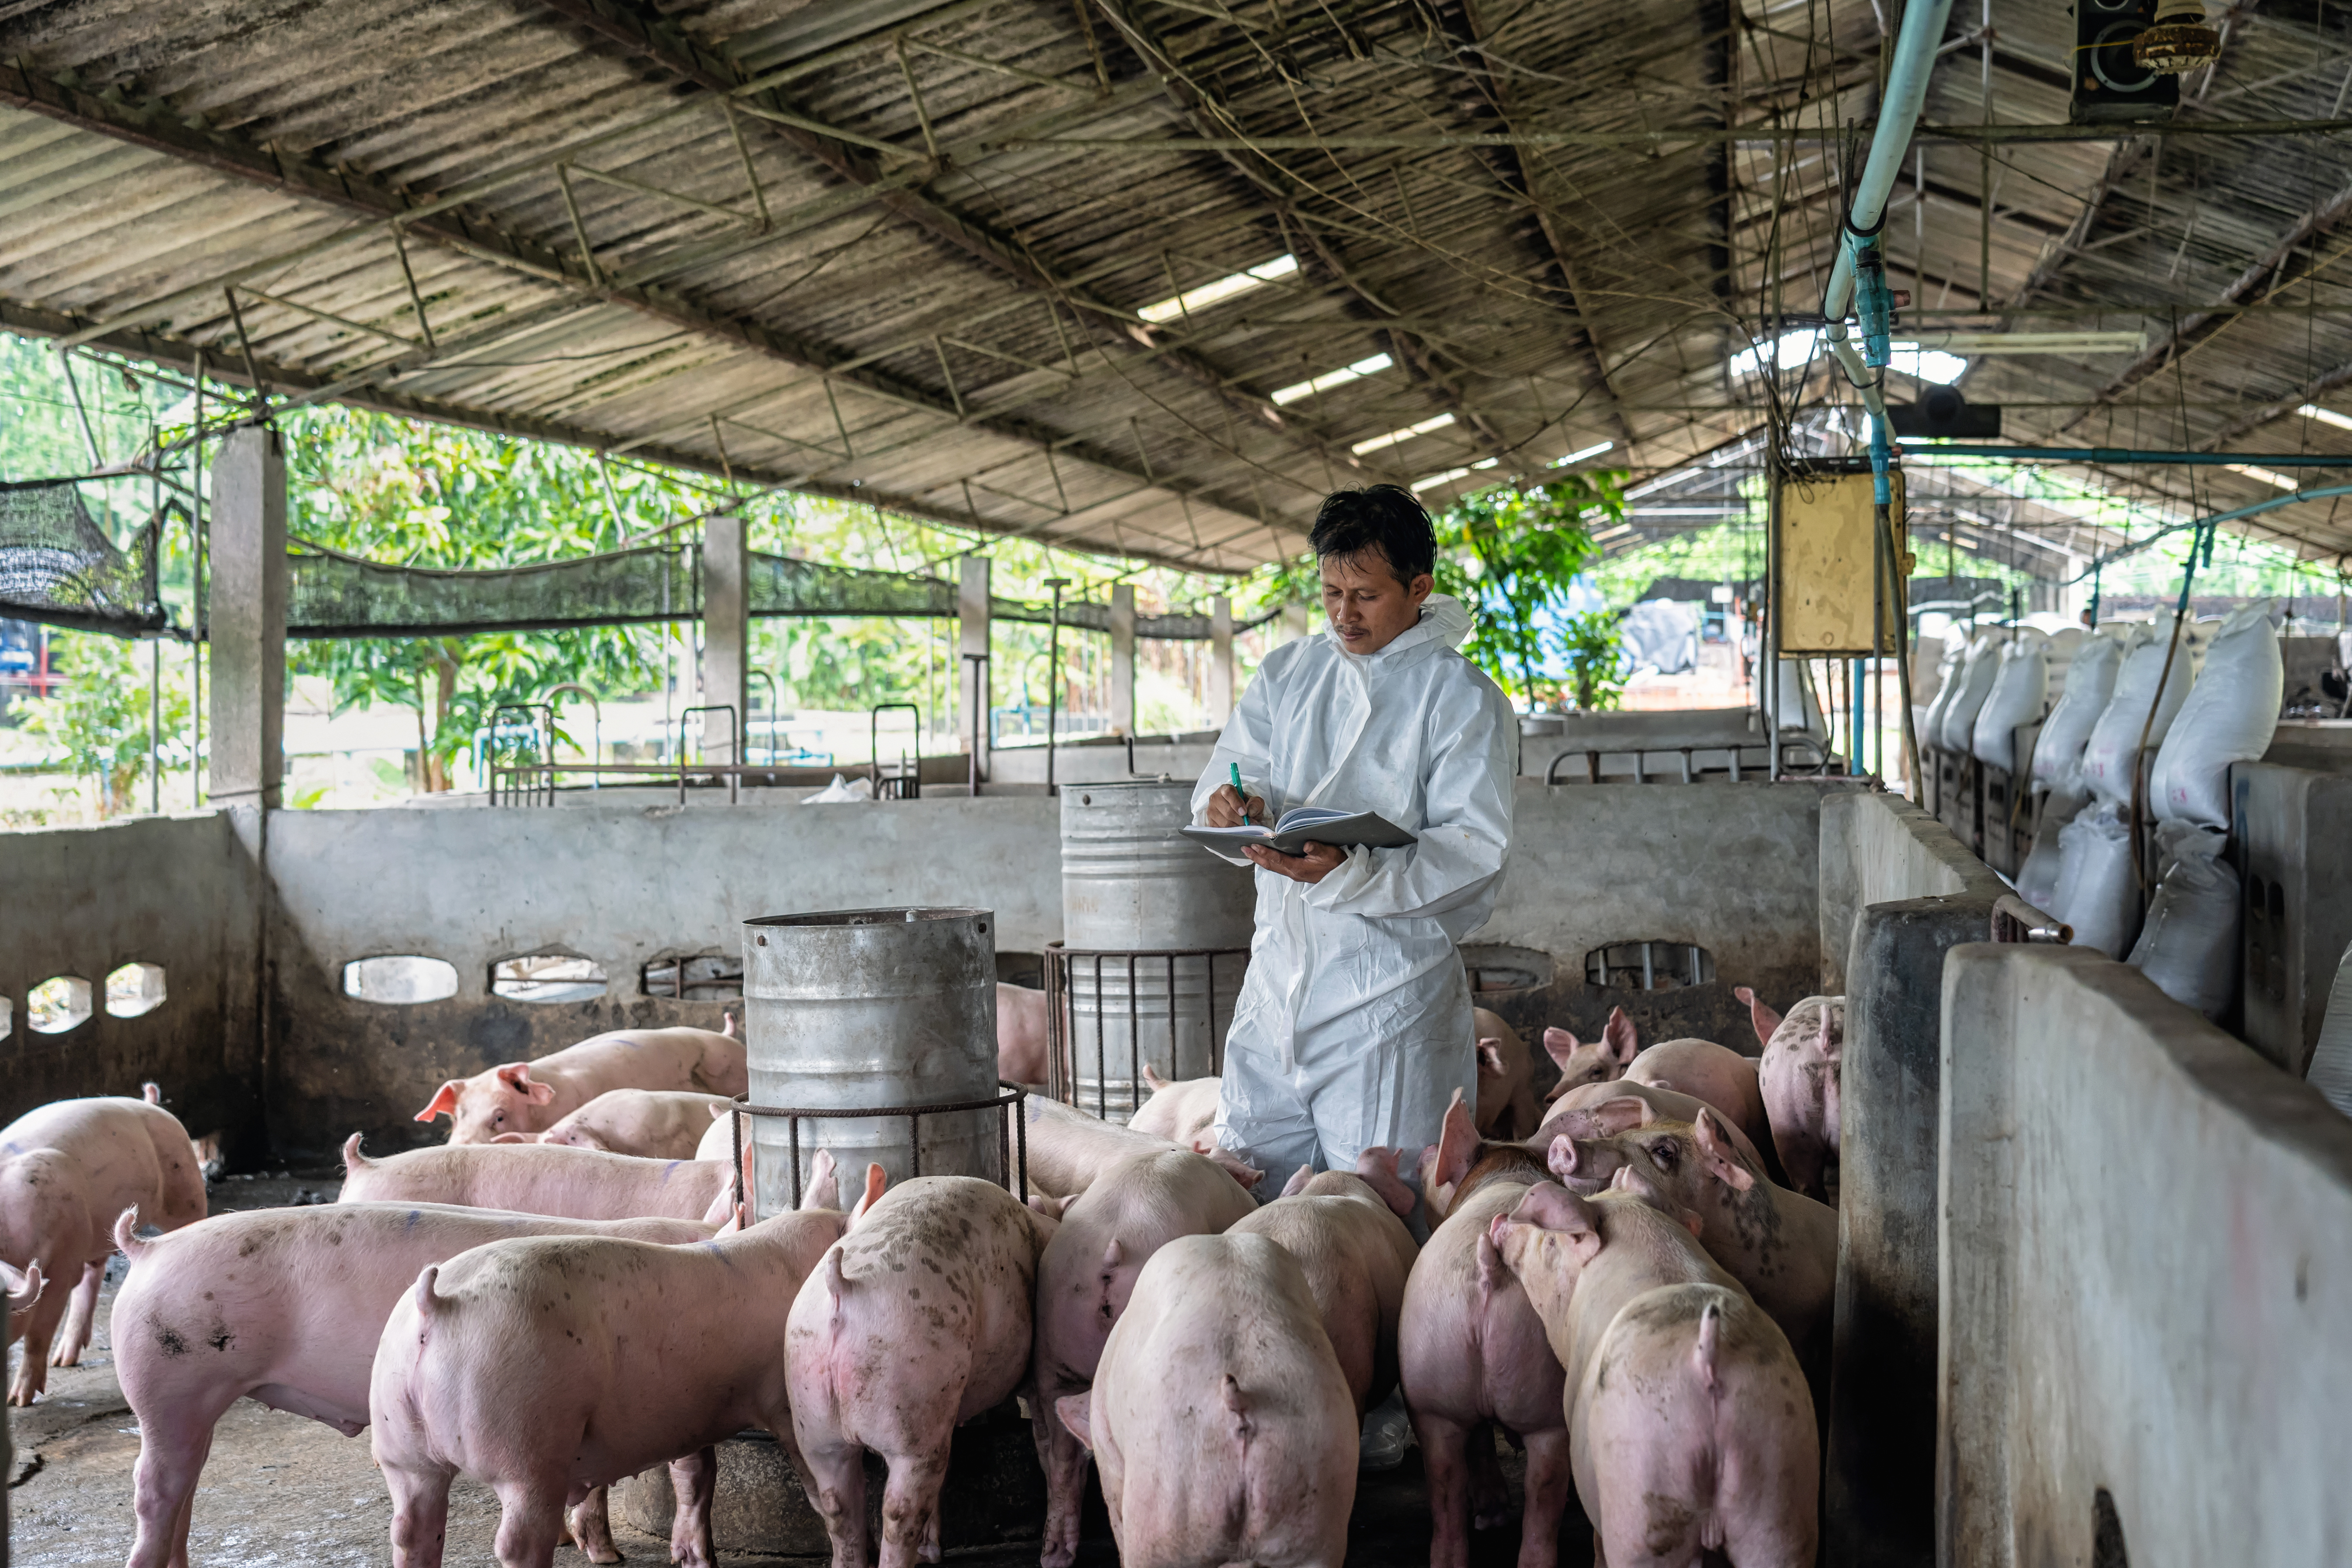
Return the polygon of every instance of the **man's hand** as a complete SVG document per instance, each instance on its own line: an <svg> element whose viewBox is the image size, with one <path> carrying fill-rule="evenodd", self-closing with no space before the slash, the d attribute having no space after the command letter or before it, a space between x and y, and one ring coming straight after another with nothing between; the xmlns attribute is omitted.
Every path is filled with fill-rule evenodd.
<svg viewBox="0 0 2352 1568"><path fill-rule="evenodd" d="M1310 885L1318 883L1347 860L1347 851L1342 848L1308 842L1303 846L1303 853L1297 856L1286 855L1261 845L1242 846L1242 852L1255 865L1286 878Z"/></svg>
<svg viewBox="0 0 2352 1568"><path fill-rule="evenodd" d="M1245 803L1231 784L1219 785L1210 797L1205 809L1207 826L1221 828L1244 826L1247 821L1264 824L1267 817L1266 803L1262 797L1252 795Z"/></svg>

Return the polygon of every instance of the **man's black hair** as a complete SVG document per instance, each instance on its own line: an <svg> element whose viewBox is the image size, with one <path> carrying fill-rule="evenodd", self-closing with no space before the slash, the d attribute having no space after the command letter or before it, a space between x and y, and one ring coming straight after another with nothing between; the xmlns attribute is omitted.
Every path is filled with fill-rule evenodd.
<svg viewBox="0 0 2352 1568"><path fill-rule="evenodd" d="M1329 494L1320 506L1309 540L1318 559L1354 556L1368 550L1377 552L1401 583L1409 586L1415 577L1433 572L1435 544L1433 526L1428 512L1410 491L1392 484L1381 484L1360 489L1342 489Z"/></svg>

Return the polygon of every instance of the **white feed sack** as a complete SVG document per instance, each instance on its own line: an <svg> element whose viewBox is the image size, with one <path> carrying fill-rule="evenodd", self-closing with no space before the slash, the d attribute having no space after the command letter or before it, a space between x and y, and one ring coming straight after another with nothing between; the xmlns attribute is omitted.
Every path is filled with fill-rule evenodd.
<svg viewBox="0 0 2352 1568"><path fill-rule="evenodd" d="M2047 679L2045 639L2038 633L2027 632L2000 647L1995 678L1973 728L1972 751L1979 759L1991 766L2013 773L2021 761L2015 752L2015 732L2019 727L2037 722L2044 716Z"/></svg>
<svg viewBox="0 0 2352 1568"><path fill-rule="evenodd" d="M1990 632L1981 634L1974 640L1954 682L1954 695L1943 714L1933 742L1942 749L1965 754L1971 750L1976 718L1990 690L1996 674L1999 652L2004 639Z"/></svg>
<svg viewBox="0 0 2352 1568"><path fill-rule="evenodd" d="M2258 760L2268 749L2275 731L2283 693L2284 671L2280 644L2263 607L2250 607L2235 612L2220 625L2207 648L2203 668L2156 755L2151 779L2152 811L2158 818L2225 828L2230 821L2229 769L2231 763Z"/></svg>
<svg viewBox="0 0 2352 1568"><path fill-rule="evenodd" d="M2074 928L2074 944L2095 949L2119 960L2128 952L2140 926L2142 910L2131 851L2129 829L2116 806L2094 802L2060 830L2062 862L2057 891L2047 911Z"/></svg>
<svg viewBox="0 0 2352 1568"><path fill-rule="evenodd" d="M2143 731L2149 751L2160 746L2189 692L2192 678L2187 655L2168 648L2169 626L2131 652L2125 658L2112 696L2085 747L2081 773L2095 797L2108 802L2128 803L2132 797Z"/></svg>
<svg viewBox="0 0 2352 1568"><path fill-rule="evenodd" d="M2158 827L2158 840L2168 865L2128 961L2169 997L2211 1019L2218 1018L2232 1000L2238 971L2241 884L2237 872L2220 858L2225 841L2222 833L2179 822Z"/></svg>
<svg viewBox="0 0 2352 1568"><path fill-rule="evenodd" d="M2052 790L2042 809L2032 847L2018 871L2014 883L2020 896L2034 908L2054 915L2063 859L2060 833L2080 812L2089 799L2078 780L2069 780Z"/></svg>
<svg viewBox="0 0 2352 1568"><path fill-rule="evenodd" d="M2032 761L2032 779L2036 787L2054 789L2077 776L2090 737L2112 695L2118 671L2132 639L2102 632L2084 637L2074 649L2064 690L2051 711L2037 742Z"/></svg>
<svg viewBox="0 0 2352 1568"><path fill-rule="evenodd" d="M2047 699L2053 703L2062 699L2067 681L2071 679L2072 662L2089 635L2081 626L2072 624L2049 632L2044 646L2045 661L2047 669Z"/></svg>

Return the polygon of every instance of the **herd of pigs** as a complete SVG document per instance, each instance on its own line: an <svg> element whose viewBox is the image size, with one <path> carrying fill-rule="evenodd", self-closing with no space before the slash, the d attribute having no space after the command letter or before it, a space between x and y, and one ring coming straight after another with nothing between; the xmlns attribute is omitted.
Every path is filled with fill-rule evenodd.
<svg viewBox="0 0 2352 1568"><path fill-rule="evenodd" d="M1090 1458L1126 1564L1339 1564L1356 1492L1360 1420L1400 1386L1424 1452L1435 1568L1465 1564L1470 1529L1508 1522L1496 1433L1526 1451L1519 1568L1550 1568L1571 1484L1594 1528L1597 1563L1811 1564L1818 1533L1819 1408L1833 1285L1837 1216L1820 1198L1836 1148L1843 998L1809 997L1780 1017L1748 993L1761 1059L1694 1038L1641 1047L1621 1010L1595 1042L1546 1029L1559 1083L1539 1101L1526 1046L1496 1015L1479 1010L1477 1104L1454 1103L1433 1147L1365 1151L1353 1172L1298 1172L1262 1204L1260 1173L1213 1143L1217 1080L1163 1083L1124 1128L1035 1096L1026 1103L1029 1201L982 1179L932 1175L891 1185L870 1165L845 1214L830 1155L817 1154L801 1208L754 1223L737 1205L728 1098L748 1088L741 1041L694 1027L619 1032L444 1086L417 1120L452 1119L447 1144L373 1159L351 1137L340 1203L210 1216L198 1151L156 1095L55 1101L0 1130L0 1241L12 1338L26 1342L8 1399L26 1405L88 1345L107 1258L131 1260L110 1319L118 1376L140 1429L132 1568L185 1564L193 1500L218 1418L242 1395L370 1438L394 1504L393 1557L404 1568L440 1563L452 1479L471 1476L496 1493L501 1564L548 1564L560 1540L614 1563L605 1487L667 1461L677 1495L672 1559L709 1565L717 1443L752 1425L779 1439L829 1532L835 1568L868 1563L864 1455L887 1463L878 1557L885 1568L940 1559L939 1500L956 1426L1022 1394L1047 1483L1044 1568L1073 1563ZM1017 992L1000 1010L1000 1070L1035 1082L1043 1016Z"/></svg>

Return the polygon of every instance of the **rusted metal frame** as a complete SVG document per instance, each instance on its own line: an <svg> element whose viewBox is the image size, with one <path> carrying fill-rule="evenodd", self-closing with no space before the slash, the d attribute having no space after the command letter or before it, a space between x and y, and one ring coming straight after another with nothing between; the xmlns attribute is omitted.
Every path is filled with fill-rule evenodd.
<svg viewBox="0 0 2352 1568"><path fill-rule="evenodd" d="M950 344L986 357L1001 360L1022 367L1073 381L1079 379L1077 373L1047 364L961 337L941 334L936 336L935 341Z"/></svg>
<svg viewBox="0 0 2352 1568"><path fill-rule="evenodd" d="M726 100L742 112L762 121L793 130L832 138L887 156L921 163L924 155L914 151L880 139L869 137L752 100L730 97Z"/></svg>
<svg viewBox="0 0 2352 1568"><path fill-rule="evenodd" d="M903 30L898 37L902 47L912 48L1045 88L1072 92L1091 99L1098 96L1094 89L927 41Z"/></svg>
<svg viewBox="0 0 2352 1568"><path fill-rule="evenodd" d="M838 452L822 446L759 426L740 418L723 416L712 416L716 423L731 426L758 437L823 456L830 459L846 462L855 460L854 455L845 450Z"/></svg>
<svg viewBox="0 0 2352 1568"><path fill-rule="evenodd" d="M268 405L268 390L263 379L232 288L224 285L222 292L239 347L253 394L252 405L265 411Z"/></svg>
<svg viewBox="0 0 2352 1568"><path fill-rule="evenodd" d="M752 195L758 217L757 228L764 232L772 224L763 187L753 161L737 113L738 106L732 97L721 100L730 137L737 151L740 165Z"/></svg>
<svg viewBox="0 0 2352 1568"><path fill-rule="evenodd" d="M1024 1204L1029 1196L1026 1171L1025 1104L1029 1090L1020 1085L999 1080L999 1092L986 1099L914 1105L828 1108L751 1106L745 1097L730 1101L730 1137L734 1151L733 1202L740 1212L746 1199L742 1184L743 1117L783 1119L788 1122L793 1181L792 1206L797 1210L803 1197L800 1170L800 1122L804 1120L877 1120L907 1118L909 1123L909 1152L913 1175L920 1176L919 1122L923 1117L990 1110L997 1111L1000 1135L1001 1185ZM1016 1173L1012 1127L1019 1127Z"/></svg>
<svg viewBox="0 0 2352 1568"><path fill-rule="evenodd" d="M763 228L761 217L635 179L629 176L575 162L560 167L581 176L640 195L685 205L740 225L755 232Z"/></svg>
<svg viewBox="0 0 2352 1568"><path fill-rule="evenodd" d="M2348 185L2327 201L2304 215L2281 238L2221 290L2217 303L2225 306L2238 303L2267 285L2273 293L2315 268L2307 261L2299 268L2296 262L2303 247L2333 233L2352 216L2352 185ZM2074 429L2103 405L2235 321L2236 316L2201 309L2179 318L2174 325L2094 396L2094 407L2061 427L2061 434Z"/></svg>
<svg viewBox="0 0 2352 1568"><path fill-rule="evenodd" d="M908 58L907 38L903 33L896 39L896 53L922 137L930 158L936 166L940 163L940 150Z"/></svg>
<svg viewBox="0 0 2352 1568"><path fill-rule="evenodd" d="M958 421L961 422L968 416L966 407L944 352L944 345L940 336L934 335L931 342L944 381L954 405Z"/></svg>
<svg viewBox="0 0 2352 1568"><path fill-rule="evenodd" d="M276 307L317 319L345 329L415 349L430 348L428 343L384 330L333 312L249 288L242 290L247 298Z"/></svg>
<svg viewBox="0 0 2352 1568"><path fill-rule="evenodd" d="M571 181L570 164L558 163L556 170L562 202L579 247L582 263L592 289L602 289L604 279L601 268L595 259Z"/></svg>
<svg viewBox="0 0 2352 1568"><path fill-rule="evenodd" d="M403 226L395 224L391 227L395 255L425 346L429 350L437 352L437 343L415 278L407 252Z"/></svg>

